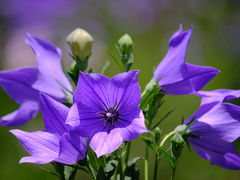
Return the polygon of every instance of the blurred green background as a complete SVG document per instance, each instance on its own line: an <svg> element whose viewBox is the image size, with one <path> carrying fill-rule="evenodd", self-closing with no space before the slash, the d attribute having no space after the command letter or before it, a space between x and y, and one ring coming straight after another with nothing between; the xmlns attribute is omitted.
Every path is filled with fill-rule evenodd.
<svg viewBox="0 0 240 180"><path fill-rule="evenodd" d="M115 44L120 36L125 33L130 34L134 41L134 49L135 61L132 69L140 69L140 82L143 88L153 75L153 70L164 56L168 48L168 41L172 33L178 30L180 23L186 30L192 25L194 26L192 38L187 53L187 58L190 63L214 67L221 70L220 74L203 89L210 90L221 88L240 89L240 78L240 0L184 0L180 1L166 0L106 0L102 1L94 0L75 0L71 1L59 0L46 1L40 0L33 1L29 0L10 0L8 1L0 1L0 66L2 70L34 65L34 57L29 47L24 44L24 32L29 32L52 42L63 50L63 59L67 66L71 63L65 38L73 29L80 27L88 31L95 38L93 53L89 63L95 72L99 72L102 66L109 58L109 52L116 54ZM18 164L19 159L27 154L13 135L7 131L12 128L0 127L0 180L17 180L57 179L44 170L52 167L48 165ZM235 180L240 179L240 172L232 171L210 166L209 162L198 157L195 152L186 148L179 162L175 180ZM160 126L164 133L173 129L181 120L182 116L187 117L197 110L200 99L190 95L188 96L166 96L164 104L159 112L158 118L171 109L175 109L174 113ZM17 104L8 97L3 90L0 90L0 115L2 116L17 108ZM18 128L29 131L33 131L43 129L43 124L40 116L28 124ZM171 169L163 158L159 167L159 179L170 179ZM135 140L131 153L132 157L144 155L145 144L139 140ZM115 64L111 62L111 66L107 70L106 75L112 76L120 72ZM83 173L78 173L79 179L90 179ZM138 164L141 169L141 179L143 179L143 160ZM150 159L150 171L152 171L154 159Z"/></svg>

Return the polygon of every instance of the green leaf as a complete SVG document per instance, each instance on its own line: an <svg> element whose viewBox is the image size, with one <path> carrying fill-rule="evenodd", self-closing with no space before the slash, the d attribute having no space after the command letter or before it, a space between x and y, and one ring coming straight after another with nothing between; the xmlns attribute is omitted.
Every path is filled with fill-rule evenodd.
<svg viewBox="0 0 240 180"><path fill-rule="evenodd" d="M125 68L124 67L117 58L115 58L110 52L109 54L111 62L112 60L115 64L116 62L116 64L120 70L121 71L125 71Z"/></svg>
<svg viewBox="0 0 240 180"><path fill-rule="evenodd" d="M141 157L136 157L134 158L128 162L127 168L126 171L126 175L125 180L139 180L140 178L139 179L140 172L136 165L137 162L141 159L143 158Z"/></svg>
<svg viewBox="0 0 240 180"><path fill-rule="evenodd" d="M97 171L99 167L99 166L96 155L95 154L93 150L89 147L87 151L87 154L88 162L91 162L91 165L95 171Z"/></svg>
<svg viewBox="0 0 240 180"><path fill-rule="evenodd" d="M107 180L107 178L104 172L104 171L103 167L100 167L97 173L96 179L99 180Z"/></svg>
<svg viewBox="0 0 240 180"><path fill-rule="evenodd" d="M117 166L118 162L117 160L110 160L107 164L105 168L104 169L105 175L106 173L106 178L109 179L112 177Z"/></svg>
<svg viewBox="0 0 240 180"><path fill-rule="evenodd" d="M160 148L160 151L163 156L167 159L172 169L175 169L176 166L175 163L176 165L175 160L168 152L167 153L164 149Z"/></svg>
<svg viewBox="0 0 240 180"><path fill-rule="evenodd" d="M150 148L155 152L157 152L157 149L155 144L152 138L145 136L141 136L142 140L146 143L149 148Z"/></svg>
<svg viewBox="0 0 240 180"><path fill-rule="evenodd" d="M40 168L49 173L57 177L59 177L59 175L55 172L49 169L44 167L40 167Z"/></svg>
<svg viewBox="0 0 240 180"><path fill-rule="evenodd" d="M64 174L65 180L74 180L75 174L76 176L77 169L73 167L65 165L64 168Z"/></svg>
<svg viewBox="0 0 240 180"><path fill-rule="evenodd" d="M168 115L171 115L174 111L174 109L171 110L164 115L151 129L152 130L156 128L165 120L170 116Z"/></svg>
<svg viewBox="0 0 240 180"><path fill-rule="evenodd" d="M59 175L59 179L64 180L65 179L64 174L64 164L62 164L57 162L53 162L50 164L52 164L55 170Z"/></svg>
<svg viewBox="0 0 240 180"><path fill-rule="evenodd" d="M142 98L140 106L144 113L146 120L146 124L148 128L152 123L152 121L156 115L159 109L163 102L164 93L163 95L160 88L159 88L154 80L151 80L146 86L144 91L142 94Z"/></svg>
<svg viewBox="0 0 240 180"><path fill-rule="evenodd" d="M128 164L127 164L129 167L135 164L141 159L143 159L143 157L136 157L128 161Z"/></svg>

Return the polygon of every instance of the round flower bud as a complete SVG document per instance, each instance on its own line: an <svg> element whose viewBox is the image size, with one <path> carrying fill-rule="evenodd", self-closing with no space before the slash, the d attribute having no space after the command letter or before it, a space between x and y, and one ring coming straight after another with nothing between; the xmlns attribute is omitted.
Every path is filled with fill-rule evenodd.
<svg viewBox="0 0 240 180"><path fill-rule="evenodd" d="M125 54L128 54L132 52L133 44L132 38L127 34L124 34L118 41L118 46L121 52Z"/></svg>
<svg viewBox="0 0 240 180"><path fill-rule="evenodd" d="M69 34L66 40L70 47L72 52L72 55L76 58L82 60L86 60L91 54L92 46L93 42L93 38L92 37L89 33L84 30L80 28L78 28Z"/></svg>

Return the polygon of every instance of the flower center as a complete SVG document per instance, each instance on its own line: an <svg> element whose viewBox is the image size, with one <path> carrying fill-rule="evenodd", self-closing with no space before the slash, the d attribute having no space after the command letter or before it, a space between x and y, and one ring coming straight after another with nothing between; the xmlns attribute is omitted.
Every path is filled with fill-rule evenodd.
<svg viewBox="0 0 240 180"><path fill-rule="evenodd" d="M119 115L117 111L114 107L110 108L105 112L105 119L108 123L112 124L117 120Z"/></svg>

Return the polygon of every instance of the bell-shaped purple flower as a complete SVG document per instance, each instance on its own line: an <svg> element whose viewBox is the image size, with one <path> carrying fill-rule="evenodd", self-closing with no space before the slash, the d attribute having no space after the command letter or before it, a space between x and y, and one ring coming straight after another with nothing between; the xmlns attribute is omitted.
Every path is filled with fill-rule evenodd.
<svg viewBox="0 0 240 180"><path fill-rule="evenodd" d="M79 160L85 158L86 148L86 140L70 131L68 127L65 123L69 110L69 108L57 101L53 99L46 95L42 94L40 98L40 105L43 115L45 127L45 131L28 132L16 129L14 130L10 130L19 140L22 144L25 149L31 154L31 156L23 157L20 161L20 163L34 163L43 164L48 163L54 161L66 164L74 164Z"/></svg>
<svg viewBox="0 0 240 180"><path fill-rule="evenodd" d="M98 157L113 152L121 145L123 141L130 141L138 137L142 133L147 132L146 125L145 127L143 113L139 106L141 96L140 87L138 81L138 71L130 71L128 72L122 73L115 76L110 79L100 74L92 74L80 73L78 84L74 96L74 104L71 108L66 123L68 124L77 132L82 136L88 138L90 146L96 153Z"/></svg>
<svg viewBox="0 0 240 180"><path fill-rule="evenodd" d="M199 92L203 94L202 104L199 110L190 117L185 123L189 123L194 117L195 119L193 123L189 129L192 136L188 140L195 150L201 157L210 161L212 165L217 165L224 168L229 169L236 170L240 170L240 156L232 143L233 142L240 137L240 107L229 103L225 103L224 100L228 100L239 96L239 91L229 90L217 90L210 92Z"/></svg>
<svg viewBox="0 0 240 180"><path fill-rule="evenodd" d="M39 92L43 92L47 94L57 100L64 102L68 93L67 89L71 91L72 89L71 85L62 70L61 59L61 51L53 45L34 36L27 33L26 38L26 42L33 50L36 56L37 63L37 67L30 67L14 70L0 71L0 85L9 95L12 99L16 101L20 105L19 109L1 118L0 119L0 126L15 126L22 125L26 123L34 117L37 113L39 109Z"/></svg>
<svg viewBox="0 0 240 180"><path fill-rule="evenodd" d="M186 31L182 31L182 26L180 26L180 29L175 33L173 35L170 39L169 44L169 49L167 54L161 62L156 69L154 73L154 80L159 82L157 83L166 94L177 95L190 94L200 90L211 80L219 73L219 70L211 67L200 66L191 64L185 62L186 56L186 52L189 41L191 37L192 32L192 28Z"/></svg>
<svg viewBox="0 0 240 180"><path fill-rule="evenodd" d="M201 97L201 106L208 104L212 104L223 103L225 101L232 100L230 99L235 99L240 97L240 90L222 89L216 89L218 90L208 91L199 91L195 93L194 94Z"/></svg>

